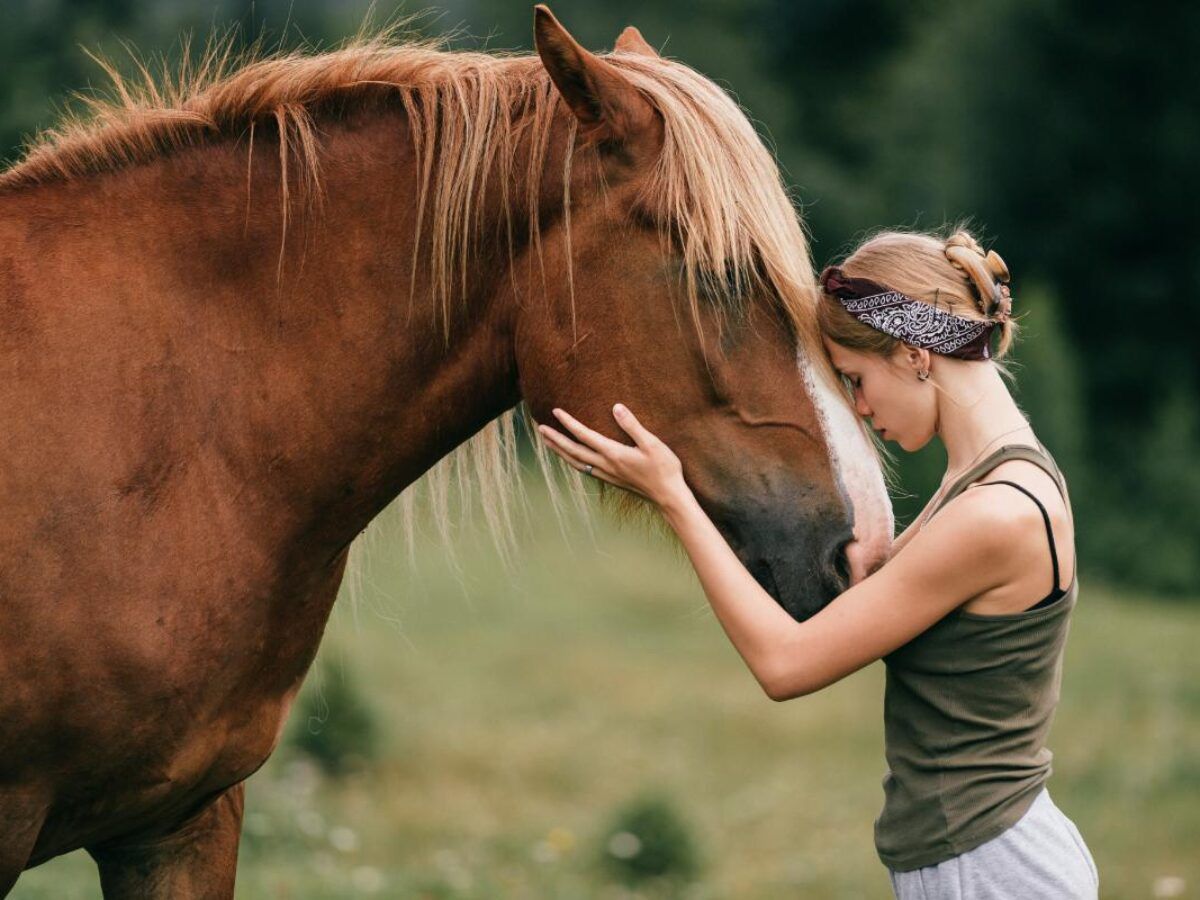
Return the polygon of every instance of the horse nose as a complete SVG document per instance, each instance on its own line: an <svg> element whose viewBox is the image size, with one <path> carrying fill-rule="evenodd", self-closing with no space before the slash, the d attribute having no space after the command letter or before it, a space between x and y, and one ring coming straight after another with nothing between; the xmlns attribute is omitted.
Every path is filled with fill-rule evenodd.
<svg viewBox="0 0 1200 900"><path fill-rule="evenodd" d="M853 574L851 570L849 558L846 552L850 542L839 541L833 548L829 567L836 577L834 587L837 593L845 590L850 585Z"/></svg>
<svg viewBox="0 0 1200 900"><path fill-rule="evenodd" d="M866 549L862 543L856 540L851 540L840 547L836 564L839 571L846 576L849 586L853 586L866 578L872 570Z"/></svg>

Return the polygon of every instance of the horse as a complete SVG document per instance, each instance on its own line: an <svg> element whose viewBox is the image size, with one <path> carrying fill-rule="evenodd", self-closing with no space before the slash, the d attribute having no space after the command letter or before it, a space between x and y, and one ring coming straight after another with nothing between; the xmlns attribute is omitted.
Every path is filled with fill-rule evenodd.
<svg viewBox="0 0 1200 900"><path fill-rule="evenodd" d="M757 580L794 618L807 618L885 559L893 532L883 460L822 350L815 322L816 287L806 236L771 155L735 101L695 70L660 55L631 27L607 54L586 51L544 6L535 8L535 54L466 52L385 31L327 51L239 55L226 40L173 80L111 73L115 89L37 137L0 177L0 391L5 420L0 447L0 787L0 897L25 869L81 847L95 860L105 898L232 898L246 781L271 755L321 639L357 535L397 496L463 453L486 492L506 489L517 421L553 423L559 404L622 440L607 411L619 398L676 450L698 499ZM639 498L602 490L601 504L630 515Z"/></svg>

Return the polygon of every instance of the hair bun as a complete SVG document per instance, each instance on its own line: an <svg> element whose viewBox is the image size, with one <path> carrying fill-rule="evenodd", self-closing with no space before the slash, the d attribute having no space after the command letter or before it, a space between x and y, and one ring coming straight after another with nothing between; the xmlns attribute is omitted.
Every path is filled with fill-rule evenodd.
<svg viewBox="0 0 1200 900"><path fill-rule="evenodd" d="M998 280L1005 283L1010 282L1010 275L1008 267L1000 255L994 250L989 250L985 257L985 261L989 269Z"/></svg>
<svg viewBox="0 0 1200 900"><path fill-rule="evenodd" d="M946 239L944 251L946 256L953 265L965 274L974 285L981 302L982 312L988 317L1000 322L1006 321L1011 313L1011 295L1006 283L1011 279L1008 267L998 253L991 249L986 255L976 240L966 232L960 230Z"/></svg>

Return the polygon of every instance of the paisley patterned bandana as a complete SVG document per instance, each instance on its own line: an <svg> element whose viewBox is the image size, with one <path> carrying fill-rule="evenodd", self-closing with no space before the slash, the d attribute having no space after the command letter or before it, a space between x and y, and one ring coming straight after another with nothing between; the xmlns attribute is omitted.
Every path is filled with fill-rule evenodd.
<svg viewBox="0 0 1200 900"><path fill-rule="evenodd" d="M990 339L996 322L963 317L914 299L871 280L847 276L839 267L829 266L822 272L819 281L826 293L836 297L845 309L859 321L915 347L921 347L937 353L969 360L990 359Z"/></svg>

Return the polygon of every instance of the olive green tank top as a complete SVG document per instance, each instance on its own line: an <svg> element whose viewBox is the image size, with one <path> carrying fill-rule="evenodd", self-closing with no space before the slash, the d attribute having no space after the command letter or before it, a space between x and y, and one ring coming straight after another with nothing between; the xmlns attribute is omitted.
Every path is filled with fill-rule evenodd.
<svg viewBox="0 0 1200 900"><path fill-rule="evenodd" d="M1078 589L1077 573L1064 594L1049 604L1010 614L977 614L957 608L920 635L883 657L886 668L884 713L886 758L889 770L883 780L885 805L874 827L877 852L884 864L895 871L906 871L948 860L1002 833L1027 811L1052 771L1052 753L1045 745L1060 693L1063 653ZM1004 445L958 477L931 515L1001 462L1012 459L1027 459L1051 474L1065 499L1063 476L1045 448ZM1047 584L1052 571L1047 557Z"/></svg>

